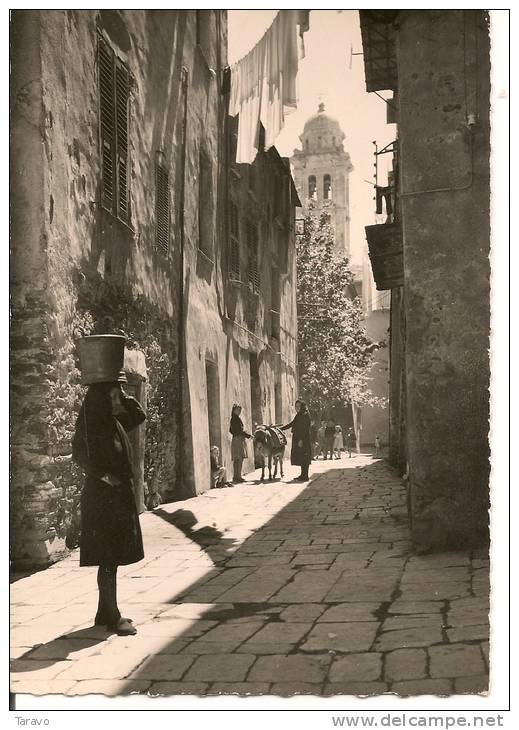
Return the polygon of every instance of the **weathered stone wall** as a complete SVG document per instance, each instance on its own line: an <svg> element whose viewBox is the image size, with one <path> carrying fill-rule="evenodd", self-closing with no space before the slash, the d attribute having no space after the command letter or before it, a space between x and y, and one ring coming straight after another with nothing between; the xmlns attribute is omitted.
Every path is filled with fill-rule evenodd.
<svg viewBox="0 0 519 730"><path fill-rule="evenodd" d="M183 115L182 65L189 69L191 113L205 120L206 137L217 118L206 115L207 106L217 102L208 96L209 69L204 80L197 71L196 20L194 11L19 11L13 15L13 217L12 256L13 338L12 342L13 558L16 564L44 564L63 555L67 526L76 509L80 477L70 463L70 439L79 402L83 394L75 366L74 339L94 331L125 330L130 347L144 351L149 377L145 476L149 488L174 496L177 482L177 416L179 408L178 318L181 275L179 265L181 208L185 208L187 222L194 217L199 201L191 192L192 172L188 169L185 204L180 198L182 171ZM97 71L97 31L103 31L132 73L130 108L130 227L122 223L100 207L99 105ZM168 256L157 253L155 246L155 154L161 149L170 174L171 236ZM210 32L208 50L216 57L216 45L225 46L225 27L219 35Z"/></svg>
<svg viewBox="0 0 519 730"><path fill-rule="evenodd" d="M488 521L489 303L489 43L486 13L482 11L405 11L399 15L398 52L400 109L401 197L404 241L407 410L407 439L414 538L419 549L480 542L486 538Z"/></svg>
<svg viewBox="0 0 519 730"><path fill-rule="evenodd" d="M390 339L390 383L389 406L389 460L402 476L406 472L407 460L405 428L405 416L406 412L405 401L406 390L405 385L405 331L403 286L391 290Z"/></svg>
<svg viewBox="0 0 519 730"><path fill-rule="evenodd" d="M39 12L14 12L12 17L11 134L11 303L12 326L10 342L11 362L11 475L10 508L13 561L45 562L48 553L65 554L63 512L68 509L75 495L61 491L58 483L61 467L61 456L52 437L50 425L51 409L64 405L57 400L53 381L48 377L53 364L52 319L48 274L49 266L47 225L49 213L49 199L44 170L46 151L43 143L50 119L44 114L42 99L42 59L40 51L41 30Z"/></svg>
<svg viewBox="0 0 519 730"><path fill-rule="evenodd" d="M276 383L282 382L282 420L289 420L296 395L296 346L294 208L287 196L282 225L274 224L274 174L289 172L276 153L274 166L260 154L256 194L243 187L241 201L260 224L261 292L249 296L247 283L238 288L228 280L226 99L222 91L222 70L226 64L226 11L21 11L13 14L12 244L12 511L13 559L16 565L43 565L64 555L67 530L77 513L81 476L70 460L70 443L83 389L79 382L74 342L80 335L123 329L130 348L144 352L148 379L144 478L147 490L169 501L195 495L209 488L209 427L218 423L224 461L230 463L229 413L234 400L242 402L247 426L251 427L250 352L257 353L261 418L273 423ZM130 118L130 225L124 224L100 206L99 96L97 58L98 33L102 33L131 71ZM166 256L155 248L155 159L159 149L169 173L171 226L169 251ZM280 336L275 342L270 335L270 284L272 252L277 245L284 251L280 289ZM245 230L241 241L244 275L247 263ZM201 154L205 161L205 189L200 180ZM212 374L212 393L208 394L208 373ZM254 468L250 458L244 469Z"/></svg>

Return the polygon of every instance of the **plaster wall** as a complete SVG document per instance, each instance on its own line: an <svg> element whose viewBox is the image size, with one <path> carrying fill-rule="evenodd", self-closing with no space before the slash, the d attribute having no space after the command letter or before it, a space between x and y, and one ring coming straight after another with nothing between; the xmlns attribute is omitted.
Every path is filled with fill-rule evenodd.
<svg viewBox="0 0 519 730"><path fill-rule="evenodd" d="M220 416L220 442L222 461L228 468L228 477L232 476L229 426L232 404L242 404L242 418L247 432L252 433L255 419L260 423L275 423L276 384L281 387L281 421L290 421L297 393L296 352L297 321L295 295L295 248L294 229L295 207L288 192L290 183L288 164L273 150L257 156L252 174L250 165L234 165L227 181L227 195L239 210L240 280L231 280L228 273L229 231L224 225L216 242L214 261L210 261L199 251L193 254L193 265L214 283L205 285L203 275L198 286L191 286L186 336L186 352L192 431L197 436L192 442L192 488L199 493L209 488L210 481L208 412L212 407ZM258 267L260 286L255 292L248 280L247 223L255 223L258 231ZM208 361L216 367L219 379L219 404L211 403L206 377ZM251 377L251 355L256 358L258 373L255 395L258 400L253 409ZM279 302L274 306L272 299L272 283L273 265L277 265L279 280ZM272 337L272 309L279 307L279 337ZM249 458L244 461L243 474L254 469L252 442L248 441ZM286 193L281 206L276 198L276 182L282 178Z"/></svg>
<svg viewBox="0 0 519 730"><path fill-rule="evenodd" d="M147 442L153 446L150 476L157 490L174 497L178 485L177 429L180 395L179 335L181 210L185 207L187 229L198 215L198 197L193 195L194 155L198 158L199 134L209 141L208 155L217 154L212 141L216 137L215 84L196 41L196 13L180 11L69 11L15 11L13 18L13 110L12 153L14 169L12 207L13 385L18 404L13 410L13 560L19 564L44 564L64 555L67 526L76 509L81 478L70 462L70 439L82 393L73 349L76 337L95 331L122 329L129 335L129 347L145 351L149 376ZM97 35L102 32L131 73L129 154L131 219L128 226L101 208L100 200L99 105L97 58ZM155 248L155 162L157 150L162 150L170 179L171 234L167 256ZM185 205L181 199L183 120L182 65L188 70L190 118L199 122L189 129ZM219 31L210 27L206 52L211 62L225 46L225 13ZM188 229L186 264L189 272L189 241L192 234Z"/></svg>
<svg viewBox="0 0 519 730"><path fill-rule="evenodd" d="M439 546L477 543L486 538L488 521L489 431L489 103L489 45L487 17L483 11L434 10L402 12L397 41L400 103L401 199L404 242L407 410L406 416L413 540L422 549Z"/></svg>

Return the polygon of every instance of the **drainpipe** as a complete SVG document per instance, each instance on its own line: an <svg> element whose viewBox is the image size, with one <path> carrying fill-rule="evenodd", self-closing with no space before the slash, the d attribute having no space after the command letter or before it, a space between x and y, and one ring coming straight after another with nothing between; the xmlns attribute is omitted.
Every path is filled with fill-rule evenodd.
<svg viewBox="0 0 519 730"><path fill-rule="evenodd" d="M184 446L183 442L184 424L184 363L185 341L184 306L184 275L185 221L184 211L185 201L185 180L187 133L188 69L182 66L181 73L181 80L183 100L183 113L182 132L180 198L179 223L180 233L180 254L179 269L180 273L178 310L178 393L179 401L177 435L177 455L178 459L177 472L177 482L183 495L184 489Z"/></svg>

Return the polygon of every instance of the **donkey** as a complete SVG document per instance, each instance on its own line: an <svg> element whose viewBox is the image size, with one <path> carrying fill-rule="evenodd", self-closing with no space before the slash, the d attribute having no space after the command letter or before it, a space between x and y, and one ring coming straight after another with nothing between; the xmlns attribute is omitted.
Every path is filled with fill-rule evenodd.
<svg viewBox="0 0 519 730"><path fill-rule="evenodd" d="M256 468L262 468L261 481L264 481L264 477L266 462L268 462L269 480L275 479L277 475L277 469L279 464L281 477L284 477L283 468L284 453L286 444L286 437L279 429L272 426L261 425L256 427L253 437L255 464ZM272 462L274 462L274 474L272 478Z"/></svg>

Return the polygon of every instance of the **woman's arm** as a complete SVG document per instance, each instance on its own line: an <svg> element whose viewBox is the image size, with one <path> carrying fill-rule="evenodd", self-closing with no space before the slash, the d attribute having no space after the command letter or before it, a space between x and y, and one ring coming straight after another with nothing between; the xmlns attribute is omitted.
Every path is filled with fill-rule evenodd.
<svg viewBox="0 0 519 730"><path fill-rule="evenodd" d="M132 430L141 424L146 420L146 414L137 400L133 397L122 393L121 398L125 411L116 417L127 432Z"/></svg>
<svg viewBox="0 0 519 730"><path fill-rule="evenodd" d="M296 419L295 418L289 423L283 426L284 425L280 426L281 431L282 430L288 430L289 428L293 428L294 423Z"/></svg>

